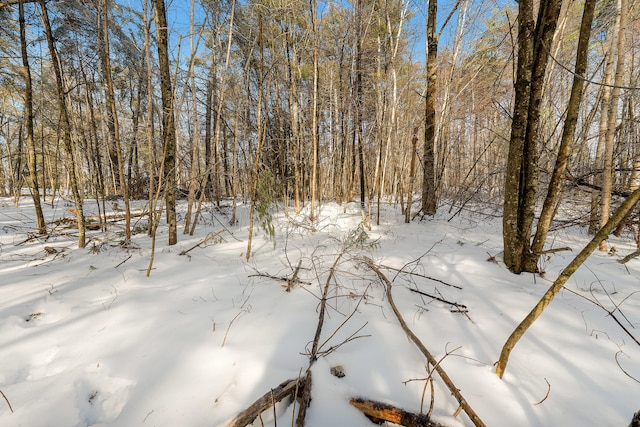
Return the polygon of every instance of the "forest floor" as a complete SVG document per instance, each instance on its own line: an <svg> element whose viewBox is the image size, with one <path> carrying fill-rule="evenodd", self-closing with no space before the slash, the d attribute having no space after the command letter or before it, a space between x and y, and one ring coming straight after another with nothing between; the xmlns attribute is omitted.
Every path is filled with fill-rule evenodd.
<svg viewBox="0 0 640 427"><path fill-rule="evenodd" d="M434 218L405 224L398 205L384 205L380 225L364 227L358 204L322 204L314 224L306 216L273 212L274 240L267 239L262 231L255 232L251 260L245 260L248 234L247 207L238 207L238 225L229 226L229 208L203 210L194 236L179 234L179 244L168 247L166 226L159 227L155 258L149 278L146 273L152 251L144 217L135 219L133 240L124 244L121 224L111 224L107 232L89 231L87 247L78 250L75 230L57 219L71 217L69 201L59 200L44 207L51 235L37 237L31 200L23 197L17 207L10 198L0 200L0 426L172 426L224 426L261 396L285 381L305 375L318 323L322 291L329 282L327 305L319 343L318 359L311 368L313 379L307 427L373 425L349 402L354 396L383 402L415 413L432 411L432 420L447 426L473 426L464 411L454 416L459 405L436 373L433 388L426 383L429 376L425 357L406 336L391 308L381 279L367 264L369 258L393 284L392 296L407 325L439 362L469 404L487 426L626 426L640 403L640 257L623 264L616 261L636 250L631 231L610 241L617 249L614 254L596 253L589 258L514 349L503 380L496 377L494 366L505 340L590 237L580 225L560 228L549 237L550 246L573 248L549 255L542 260L542 275L509 273L502 263L501 218L467 211L452 218L445 206ZM282 403L261 415L263 425L292 425L293 406ZM86 203L87 215L96 214L96 201ZM193 247L221 229L219 236ZM341 365L344 377L330 373ZM183 220L186 205L178 206Z"/></svg>

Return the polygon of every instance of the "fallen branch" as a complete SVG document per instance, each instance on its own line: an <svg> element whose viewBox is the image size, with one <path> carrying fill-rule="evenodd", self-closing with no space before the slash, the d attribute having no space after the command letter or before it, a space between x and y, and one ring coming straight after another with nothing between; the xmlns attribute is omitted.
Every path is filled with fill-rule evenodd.
<svg viewBox="0 0 640 427"><path fill-rule="evenodd" d="M279 281L285 282L287 283L286 287L286 291L290 292L291 287L295 284L300 284L311 285L311 282L305 281L298 279L298 274L301 264L301 260L300 260L292 276L291 277L283 276L275 276L267 273L263 273L256 270L256 274L248 275L248 277L263 277L268 278Z"/></svg>
<svg viewBox="0 0 640 427"><path fill-rule="evenodd" d="M195 245L190 248L179 253L179 255L185 255L189 252L203 244L213 239L218 236L223 232L224 232L224 229L210 235Z"/></svg>
<svg viewBox="0 0 640 427"><path fill-rule="evenodd" d="M615 357L616 359L616 363L622 372L627 376L633 380L638 383L640 383L640 380L639 380L635 377L629 373L623 368L618 359L618 357L620 354L624 354L625 353L621 350L620 350L616 353Z"/></svg>
<svg viewBox="0 0 640 427"><path fill-rule="evenodd" d="M6 402L10 409L11 413L14 413L14 411L8 399L2 390L0 390L0 393Z"/></svg>
<svg viewBox="0 0 640 427"><path fill-rule="evenodd" d="M456 285L450 284L439 279L417 273L405 271L401 269L396 268L384 265L380 265L382 268L398 272L412 275L430 280L443 284L447 286L453 287L457 289L462 289L462 287Z"/></svg>
<svg viewBox="0 0 640 427"><path fill-rule="evenodd" d="M247 408L235 417L226 427L244 427L253 423L254 420L259 417L261 413L273 406L275 402L279 402L289 396L295 395L305 388L305 384L304 379L290 379L283 382L263 395Z"/></svg>
<svg viewBox="0 0 640 427"><path fill-rule="evenodd" d="M361 398L351 398L350 403L375 423L380 424L385 421L408 427L442 427L442 424L432 422L427 415L412 413L388 404Z"/></svg>
<svg viewBox="0 0 640 427"><path fill-rule="evenodd" d="M337 257L331 267L323 290L318 321L310 355L309 366L306 371L305 382L305 386L302 391L300 405L296 423L296 427L303 427L305 423L306 412L308 408L311 398L312 379L311 368L317 359L319 347L319 342L324 322L327 299L328 294L331 281L334 275L336 266L345 252L341 252Z"/></svg>
<svg viewBox="0 0 640 427"><path fill-rule="evenodd" d="M636 344L640 346L640 340L633 335L617 318L612 311L607 308L601 303L596 299L595 301L590 299L579 293L568 288L564 288L569 292L595 305L607 313L622 329ZM616 307L614 311L617 310L621 312L619 307L625 300L638 291L636 291L624 298L620 303L621 304L616 304Z"/></svg>
<svg viewBox="0 0 640 427"><path fill-rule="evenodd" d="M572 248L568 247L562 247L558 248L553 248L541 251L540 254L541 255L551 254L563 251L572 251Z"/></svg>
<svg viewBox="0 0 640 427"><path fill-rule="evenodd" d="M386 286L386 293L388 301L402 328L408 336L420 350L434 368L457 401L462 408L476 427L485 427L484 423L466 401L451 379L431 353L427 349L417 336L413 333L406 323L394 302L391 291L392 285L388 279L369 258L365 258L367 265L377 274L380 279Z"/></svg>
<svg viewBox="0 0 640 427"><path fill-rule="evenodd" d="M87 221L93 221L93 223L86 225L99 226L103 225L103 220L115 221L122 220L126 218L126 213L108 213L104 216L98 215L94 215L86 216L85 219ZM47 223L48 225L52 225L73 224L76 220L75 218L63 217L56 220ZM130 218L134 218L143 217L149 215L149 211L138 211L136 212L131 212ZM73 214L75 214L75 209L69 208L68 210Z"/></svg>
<svg viewBox="0 0 640 427"><path fill-rule="evenodd" d="M298 273L300 269L302 261L302 259L300 259L295 269L291 279L287 281L287 285L286 292L290 292L293 285L298 279L297 280Z"/></svg>
<svg viewBox="0 0 640 427"><path fill-rule="evenodd" d="M637 250L617 261L620 262L618 263L625 264L632 259L637 257L640 256L640 249L637 249Z"/></svg>
<svg viewBox="0 0 640 427"><path fill-rule="evenodd" d="M133 255L129 255L127 258L122 261L117 265L113 268L117 268L119 267L133 257L131 256Z"/></svg>
<svg viewBox="0 0 640 427"><path fill-rule="evenodd" d="M426 292L411 288L407 288L412 292L417 293L421 295L426 296L435 300L448 304L452 305L459 309L461 313L464 309L464 312L468 311L468 309L466 305L446 300L442 298L426 293Z"/></svg>
<svg viewBox="0 0 640 427"><path fill-rule="evenodd" d="M543 399L535 403L534 402L534 406L540 405L542 403L547 399L550 393L551 387L551 386L547 379L545 378L544 377L546 384L547 382L548 387L547 391Z"/></svg>

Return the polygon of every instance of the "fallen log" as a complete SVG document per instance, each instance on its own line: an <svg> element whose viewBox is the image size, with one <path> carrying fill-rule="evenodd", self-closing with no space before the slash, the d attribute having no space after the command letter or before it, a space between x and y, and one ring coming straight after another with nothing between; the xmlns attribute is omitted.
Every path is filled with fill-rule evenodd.
<svg viewBox="0 0 640 427"><path fill-rule="evenodd" d="M381 402L360 398L351 398L350 403L359 410L373 422L379 424L386 421L407 427L444 427L443 425L432 421L426 414L417 414L403 410L392 405Z"/></svg>
<svg viewBox="0 0 640 427"><path fill-rule="evenodd" d="M304 388L305 384L304 378L290 379L283 382L260 397L251 405L246 409L237 415L226 427L244 427L249 425L265 411L272 407L277 402L281 401L289 396L297 397Z"/></svg>

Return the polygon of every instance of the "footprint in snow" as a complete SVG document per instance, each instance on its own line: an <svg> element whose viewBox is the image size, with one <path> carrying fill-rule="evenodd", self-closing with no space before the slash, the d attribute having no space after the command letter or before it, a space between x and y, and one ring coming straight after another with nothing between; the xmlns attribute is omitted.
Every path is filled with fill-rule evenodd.
<svg viewBox="0 0 640 427"><path fill-rule="evenodd" d="M96 368L94 367L84 373L75 383L75 402L78 409L80 419L78 424L89 426L99 423L101 424L114 422L122 411L128 401L130 392L135 384L134 381L122 378L117 378L106 375L101 367Z"/></svg>

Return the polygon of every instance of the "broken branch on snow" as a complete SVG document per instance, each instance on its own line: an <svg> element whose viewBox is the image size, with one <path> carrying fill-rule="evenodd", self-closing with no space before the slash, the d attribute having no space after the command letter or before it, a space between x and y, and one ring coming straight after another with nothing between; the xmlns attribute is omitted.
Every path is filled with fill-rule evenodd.
<svg viewBox="0 0 640 427"><path fill-rule="evenodd" d="M432 422L428 416L423 414L417 414L403 410L392 405L381 402L360 398L351 398L350 403L364 414L373 422L379 424L386 421L407 427L443 427L438 423Z"/></svg>
<svg viewBox="0 0 640 427"><path fill-rule="evenodd" d="M296 427L303 427L305 423L306 412L310 402L311 398L312 379L311 368L317 359L317 356L319 348L319 342L324 322L327 300L330 284L335 272L336 267L345 252L341 252L337 257L331 267L323 290L318 321L310 355L309 366L306 371L305 382L305 386L301 394L301 400L298 415L296 421Z"/></svg>
<svg viewBox="0 0 640 427"><path fill-rule="evenodd" d="M466 305L446 300L437 296L426 293L426 292L411 288L407 288L412 292L417 293L421 295L426 296L433 299L456 307L458 312L467 312L468 310L467 306Z"/></svg>
<svg viewBox="0 0 640 427"><path fill-rule="evenodd" d="M463 289L460 286L447 283L442 280L428 276L413 272L407 271L393 267L392 267L385 265L380 265L381 268L407 274L412 275L430 280L443 284L447 286L453 287L457 289Z"/></svg>
<svg viewBox="0 0 640 427"><path fill-rule="evenodd" d="M417 336L413 333L406 323L394 302L391 291L392 285L388 279L373 262L370 258L365 258L367 265L377 274L380 279L386 286L386 292L387 298L392 309L402 328L410 339L419 349L427 359L430 364L433 365L436 371L442 379L445 384L459 403L460 407L467 415L476 427L485 427L484 423L467 402L453 382L431 353L427 349Z"/></svg>
<svg viewBox="0 0 640 427"><path fill-rule="evenodd" d="M289 293L294 284L298 284L311 285L311 282L300 280L298 277L298 273L300 269L301 265L301 259L297 265L291 277L283 276L275 276L267 273L263 273L256 270L256 274L249 275L248 277L264 277L279 281L282 281L287 283L285 290Z"/></svg>
<svg viewBox="0 0 640 427"><path fill-rule="evenodd" d="M290 379L283 382L260 397L250 406L235 417L226 427L244 427L252 423L260 414L284 399L289 396L295 397L301 390L305 388L305 380L300 378L295 379Z"/></svg>
<svg viewBox="0 0 640 427"><path fill-rule="evenodd" d="M188 249L184 250L179 253L179 255L185 255L189 252L207 242L213 239L218 236L225 231L224 229L208 236L207 237Z"/></svg>

